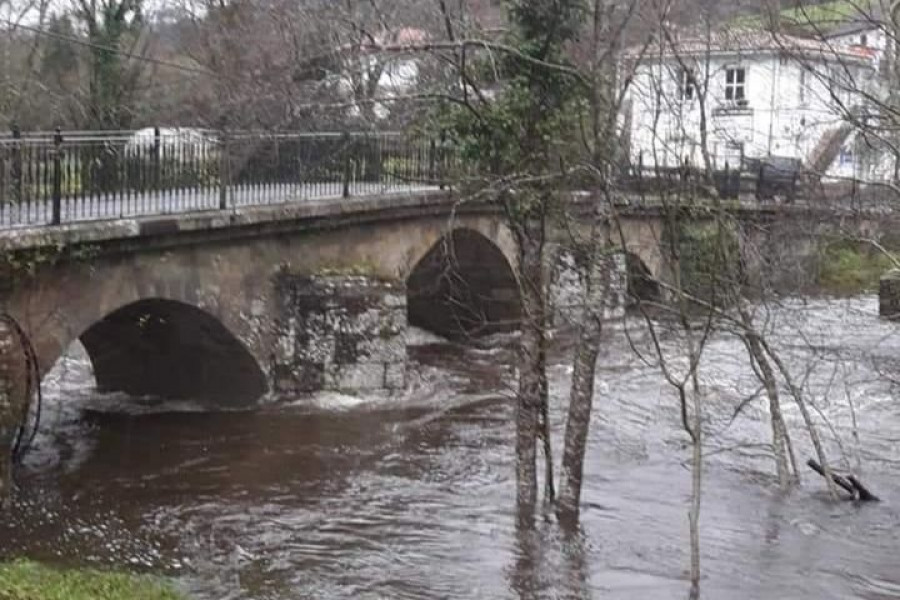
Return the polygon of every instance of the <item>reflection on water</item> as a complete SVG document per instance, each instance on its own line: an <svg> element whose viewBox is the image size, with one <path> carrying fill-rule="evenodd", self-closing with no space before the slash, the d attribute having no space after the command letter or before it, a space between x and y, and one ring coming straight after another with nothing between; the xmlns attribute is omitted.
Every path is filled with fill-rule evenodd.
<svg viewBox="0 0 900 600"><path fill-rule="evenodd" d="M72 354L45 380L48 396L42 432L19 477L23 486L9 518L0 524L0 558L23 555L69 563L111 564L169 573L200 598L674 598L686 595L688 454L674 401L655 369L634 358L620 326L609 333L598 375L596 411L588 452L582 531L565 535L545 521L531 534L518 534L513 527L512 410L509 391L515 362L507 344L468 349L420 336L412 389L403 398L321 396L249 412L209 413L190 406L92 394L86 357ZM770 436L764 400L752 400L735 420L734 408L757 390L738 341L724 337L712 341L704 384L708 393L710 442L703 514L703 597L718 599L779 598L801 599L900 598L900 572L897 567L900 484L900 419L890 379L900 344L892 325L877 320L875 299L798 302L778 312L778 340L824 417L841 433L848 460L862 462L866 481L885 501L877 505L832 504L823 496L821 483L808 475L803 489L786 497L774 490L771 459L759 444ZM570 368L561 356L552 369L554 431L561 434ZM808 455L808 445L794 428L799 455ZM786 403L786 417L796 426L797 411ZM852 437L853 403L859 442Z"/></svg>

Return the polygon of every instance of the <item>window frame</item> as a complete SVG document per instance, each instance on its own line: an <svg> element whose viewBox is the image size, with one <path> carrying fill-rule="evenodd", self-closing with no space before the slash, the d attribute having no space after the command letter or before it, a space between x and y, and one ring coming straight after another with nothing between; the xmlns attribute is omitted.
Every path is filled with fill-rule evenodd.
<svg viewBox="0 0 900 600"><path fill-rule="evenodd" d="M692 101L696 98L697 88L695 81L695 76L693 70L688 67L682 67L684 66L678 68L678 96L679 100L688 102Z"/></svg>
<svg viewBox="0 0 900 600"><path fill-rule="evenodd" d="M725 67L725 86L724 93L726 101L737 104L743 103L748 100L747 93L747 68L743 66Z"/></svg>

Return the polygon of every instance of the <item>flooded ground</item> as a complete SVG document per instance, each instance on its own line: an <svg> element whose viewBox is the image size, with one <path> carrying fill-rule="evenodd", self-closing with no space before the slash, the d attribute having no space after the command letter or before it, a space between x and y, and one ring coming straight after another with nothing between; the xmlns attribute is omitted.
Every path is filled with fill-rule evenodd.
<svg viewBox="0 0 900 600"><path fill-rule="evenodd" d="M625 331L646 349L640 318L609 328L598 374L596 408L589 444L581 540L564 542L550 523L542 523L533 536L517 537L513 524L512 411L510 387L515 380L510 340L497 339L482 348L463 348L418 334L411 391L400 398L324 395L246 412L210 413L188 403L173 405L92 393L88 360L75 352L44 380L47 393L40 435L17 478L21 486L9 517L0 522L0 558L23 556L71 564L110 565L169 574L188 592L202 599L561 598L668 599L686 596L688 453L675 402L656 366L642 362L631 350ZM837 432L848 460L884 502L866 505L828 502L821 481L806 472L803 488L785 497L776 492L766 442L771 435L766 410L739 340L720 334L709 344L703 376L709 421L702 530L705 599L900 599L900 410L891 376L900 377L898 328L877 319L877 300L868 297L848 300L795 300L773 312L771 328L795 375L809 393L833 452ZM555 433L561 434L570 369L560 352L551 371ZM797 413L784 399L799 456L811 456Z"/></svg>

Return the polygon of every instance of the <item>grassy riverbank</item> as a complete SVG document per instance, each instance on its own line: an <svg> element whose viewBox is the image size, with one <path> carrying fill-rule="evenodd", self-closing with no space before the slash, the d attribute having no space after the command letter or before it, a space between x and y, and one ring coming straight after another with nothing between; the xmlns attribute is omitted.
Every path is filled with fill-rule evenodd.
<svg viewBox="0 0 900 600"><path fill-rule="evenodd" d="M184 596L178 593L164 582L153 577L85 569L59 569L42 565L31 561L16 561L8 563L0 563L0 600L184 600Z"/></svg>

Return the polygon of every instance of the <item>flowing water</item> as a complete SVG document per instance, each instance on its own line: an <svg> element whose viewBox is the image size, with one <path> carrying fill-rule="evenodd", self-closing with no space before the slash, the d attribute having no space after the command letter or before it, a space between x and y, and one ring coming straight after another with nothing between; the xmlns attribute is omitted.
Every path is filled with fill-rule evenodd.
<svg viewBox="0 0 900 600"><path fill-rule="evenodd" d="M638 348L649 348L638 317L609 327L597 375L597 395L586 464L582 535L564 539L550 520L541 520L535 533L516 533L513 520L512 389L515 362L509 338L467 348L417 335L409 392L396 398L323 395L243 412L213 413L196 406L95 394L84 353L71 352L43 382L47 393L40 433L17 478L21 488L0 527L0 559L24 556L66 564L119 567L168 574L193 597L210 599L593 598L665 599L686 597L689 451L676 404L657 367L633 354L627 333ZM805 472L804 487L786 496L778 493L773 479L766 408L738 340L719 334L708 343L703 379L708 437L702 520L703 594L710 599L900 599L900 415L891 375L900 376L898 329L878 319L876 298L845 300L794 300L770 314L773 338L817 408L817 417L834 453L836 432L848 461L884 502L873 504L828 501L821 480ZM559 350L551 370L552 416L558 454L570 371L565 351ZM785 396L785 410L800 457L811 456L796 410ZM677 341L664 334L662 345L674 350Z"/></svg>

